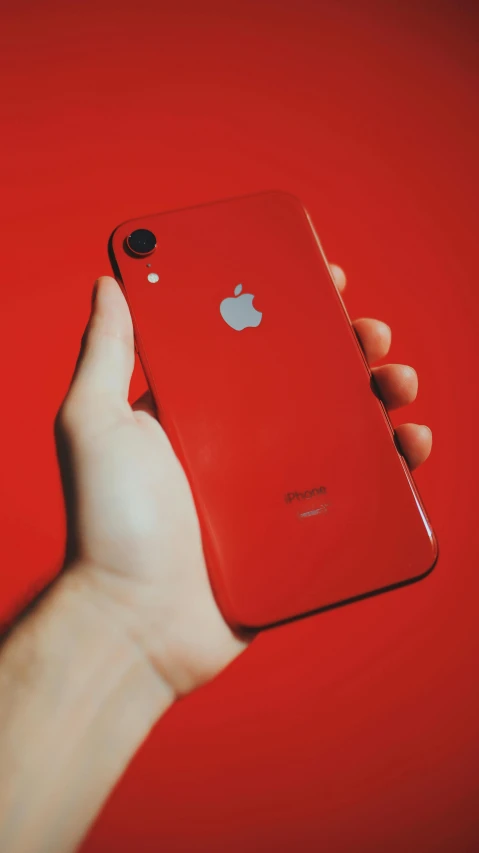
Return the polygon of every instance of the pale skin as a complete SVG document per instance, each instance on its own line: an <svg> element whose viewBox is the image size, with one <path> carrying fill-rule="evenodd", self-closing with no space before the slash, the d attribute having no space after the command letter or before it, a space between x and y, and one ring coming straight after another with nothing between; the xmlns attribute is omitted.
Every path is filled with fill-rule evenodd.
<svg viewBox="0 0 479 853"><path fill-rule="evenodd" d="M66 492L69 538L65 568L46 592L15 624L0 648L0 849L14 853L64 853L75 850L126 766L151 729L172 704L216 675L244 650L250 638L236 635L222 618L211 590L202 551L200 531L188 482L156 417L148 394L130 407L127 394L134 363L133 331L129 311L119 287L113 278L103 276L96 284L96 294L79 361L57 421L59 452ZM389 410L409 404L417 395L417 375L412 367L387 363L373 369L378 391ZM370 365L387 355L391 341L390 328L379 320L357 319L353 325ZM429 457L432 439L429 427L406 423L397 428L397 437L412 470ZM338 290L344 291L347 282L340 267L331 266Z"/></svg>

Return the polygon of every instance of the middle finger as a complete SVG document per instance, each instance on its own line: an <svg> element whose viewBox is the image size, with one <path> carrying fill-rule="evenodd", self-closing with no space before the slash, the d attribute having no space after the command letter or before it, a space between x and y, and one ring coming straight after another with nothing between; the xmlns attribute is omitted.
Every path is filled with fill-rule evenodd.
<svg viewBox="0 0 479 853"><path fill-rule="evenodd" d="M361 318L353 322L353 327L369 364L376 362L385 356L389 351L391 344L391 329L387 324L381 321L369 318Z"/></svg>

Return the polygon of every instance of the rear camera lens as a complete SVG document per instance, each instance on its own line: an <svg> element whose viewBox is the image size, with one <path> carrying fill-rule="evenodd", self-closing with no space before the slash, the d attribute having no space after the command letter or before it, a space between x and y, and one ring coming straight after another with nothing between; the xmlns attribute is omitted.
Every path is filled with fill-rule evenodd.
<svg viewBox="0 0 479 853"><path fill-rule="evenodd" d="M147 229L137 229L130 234L126 239L126 243L127 247L132 254L139 257L144 257L149 255L154 252L157 243L155 234Z"/></svg>

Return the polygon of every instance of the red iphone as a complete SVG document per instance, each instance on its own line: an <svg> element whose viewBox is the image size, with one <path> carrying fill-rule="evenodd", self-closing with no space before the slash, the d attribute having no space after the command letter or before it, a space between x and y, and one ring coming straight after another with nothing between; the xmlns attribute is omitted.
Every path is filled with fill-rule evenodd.
<svg viewBox="0 0 479 853"><path fill-rule="evenodd" d="M393 430L383 406L372 390L370 373L307 212L296 198L286 193L270 192L173 212L147 216L119 225L110 239L111 259L131 309L139 354L164 427L189 479L201 525L204 550L213 589L225 618L234 626L260 628L424 577L433 568L437 555L435 538L405 460L396 448Z"/></svg>

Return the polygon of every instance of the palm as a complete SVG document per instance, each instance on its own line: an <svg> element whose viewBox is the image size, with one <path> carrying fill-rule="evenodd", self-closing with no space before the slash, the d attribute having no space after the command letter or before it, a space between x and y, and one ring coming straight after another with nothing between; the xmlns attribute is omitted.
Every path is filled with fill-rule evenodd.
<svg viewBox="0 0 479 853"><path fill-rule="evenodd" d="M68 477L73 476L76 500L69 508L75 551L74 556L97 590L101 591L147 652L154 666L167 678L178 694L187 692L212 677L246 646L225 623L216 605L209 582L203 554L199 527L193 499L185 474L147 400L143 399L132 409L126 401L115 402L92 419L85 389L76 377L61 413L60 425L68 440ZM77 414L80 409L82 413L81 427Z"/></svg>

